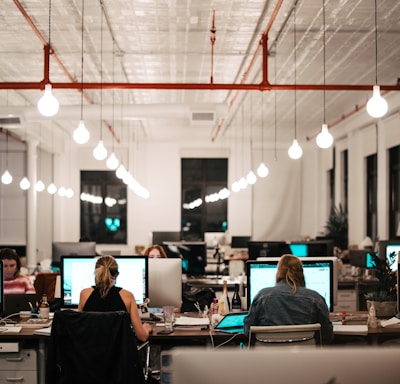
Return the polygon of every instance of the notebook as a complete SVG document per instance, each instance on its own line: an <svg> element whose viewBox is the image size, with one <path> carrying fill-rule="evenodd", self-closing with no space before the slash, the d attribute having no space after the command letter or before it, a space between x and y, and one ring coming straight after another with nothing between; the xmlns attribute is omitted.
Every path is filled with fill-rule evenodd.
<svg viewBox="0 0 400 384"><path fill-rule="evenodd" d="M223 317L221 321L214 327L214 330L219 331L221 331L231 333L244 333L244 320L245 318L248 314L247 310L246 312L230 313Z"/></svg>
<svg viewBox="0 0 400 384"><path fill-rule="evenodd" d="M36 304L36 294L32 293L33 294L4 294L4 311L1 317L4 317L15 314L19 314L19 312L24 310L28 311L32 310L31 309L30 303L34 308Z"/></svg>

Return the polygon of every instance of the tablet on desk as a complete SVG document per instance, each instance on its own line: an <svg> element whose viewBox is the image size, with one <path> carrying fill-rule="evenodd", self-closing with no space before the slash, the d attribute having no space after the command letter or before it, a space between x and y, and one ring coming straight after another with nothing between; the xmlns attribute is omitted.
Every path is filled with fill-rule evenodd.
<svg viewBox="0 0 400 384"><path fill-rule="evenodd" d="M232 333L244 333L244 319L248 314L247 310L246 312L230 313L223 317L221 321L214 327L214 330Z"/></svg>

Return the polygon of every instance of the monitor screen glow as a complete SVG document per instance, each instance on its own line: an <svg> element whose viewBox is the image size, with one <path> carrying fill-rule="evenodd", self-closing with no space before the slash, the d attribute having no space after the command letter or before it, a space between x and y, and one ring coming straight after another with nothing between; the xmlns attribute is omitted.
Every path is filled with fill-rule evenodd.
<svg viewBox="0 0 400 384"><path fill-rule="evenodd" d="M305 280L307 288L317 291L326 301L329 311L333 311L337 293L337 270L336 259L327 257L319 258L309 257L302 260ZM252 301L257 293L263 288L276 286L276 275L279 258L269 258L271 259L260 261L249 261L246 263L247 275L247 293L248 307L250 307Z"/></svg>
<svg viewBox="0 0 400 384"><path fill-rule="evenodd" d="M79 302L79 298L81 290L94 285L95 264L98 257L82 256L63 256L61 260L61 294L63 302L63 307L68 308L77 308ZM115 258L118 264L118 268L119 274L116 281L116 286L121 287L133 293L137 304L143 304L148 295L148 258L137 256L122 256Z"/></svg>

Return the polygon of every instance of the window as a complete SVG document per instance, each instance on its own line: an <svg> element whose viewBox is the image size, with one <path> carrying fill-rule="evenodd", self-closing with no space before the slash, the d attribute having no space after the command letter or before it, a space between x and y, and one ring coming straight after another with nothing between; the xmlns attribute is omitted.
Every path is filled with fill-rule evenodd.
<svg viewBox="0 0 400 384"><path fill-rule="evenodd" d="M205 159L183 158L181 161L181 182L182 188L181 203L181 229L183 239L189 241L196 241L203 240L204 236L204 232L224 232L227 228L227 199L220 200L216 202L210 203L205 203L205 196L218 192L222 189L227 187L228 167L228 159ZM193 204L193 208L187 208L187 204L198 202L198 204Z"/></svg>
<svg viewBox="0 0 400 384"><path fill-rule="evenodd" d="M400 146L389 149L389 239L395 238L397 233L400 217Z"/></svg>
<svg viewBox="0 0 400 384"><path fill-rule="evenodd" d="M367 229L366 235L373 239L377 239L377 155L376 154L366 157L366 171L367 172L366 179L367 184L366 188L367 194L366 198L367 202L366 212L367 220L366 231Z"/></svg>
<svg viewBox="0 0 400 384"><path fill-rule="evenodd" d="M81 171L81 225L80 232L81 238L87 238L99 244L126 244L127 240L127 187L121 180L116 177L114 171Z"/></svg>

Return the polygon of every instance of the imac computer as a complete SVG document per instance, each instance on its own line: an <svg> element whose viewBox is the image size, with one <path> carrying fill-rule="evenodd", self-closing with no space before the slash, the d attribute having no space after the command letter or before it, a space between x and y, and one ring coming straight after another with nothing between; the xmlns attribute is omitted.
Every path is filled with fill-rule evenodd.
<svg viewBox="0 0 400 384"><path fill-rule="evenodd" d="M62 308L77 308L79 303L79 298L81 290L94 285L95 267L97 257L89 256L61 256L61 286ZM133 293L138 305L143 304L148 295L148 258L140 256L122 256L115 258L118 264L118 268L119 274L116 281L116 286L121 287Z"/></svg>
<svg viewBox="0 0 400 384"><path fill-rule="evenodd" d="M316 291L324 298L327 304L329 311L332 312L336 301L338 280L337 271L337 259L334 257L323 257L319 258L311 257L302 259L306 287ZM249 308L255 296L263 288L276 286L276 278L277 266L280 258L269 258L261 261L246 261L247 283L247 303Z"/></svg>
<svg viewBox="0 0 400 384"><path fill-rule="evenodd" d="M96 243L88 241L89 242L84 241L80 242L52 242L52 265L56 267L61 267L60 263L61 261L61 257L64 256L76 255L83 256L96 256Z"/></svg>
<svg viewBox="0 0 400 384"><path fill-rule="evenodd" d="M283 241L248 241L248 250L249 260L255 260L261 257L279 257L285 254L290 254L292 253L287 243Z"/></svg>
<svg viewBox="0 0 400 384"><path fill-rule="evenodd" d="M181 259L182 267L182 273L189 275L194 276L204 275L207 262L207 247L205 242L166 242L162 244L168 258L177 258Z"/></svg>
<svg viewBox="0 0 400 384"><path fill-rule="evenodd" d="M172 306L176 308L180 308L182 303L182 267L181 260L176 258L171 259L167 258L149 258L148 263L149 290L150 308L160 308L164 306Z"/></svg>
<svg viewBox="0 0 400 384"><path fill-rule="evenodd" d="M204 240L207 244L207 248L211 249L212 248L216 248L217 246L221 246L225 245L226 240L225 236L225 232L205 232L204 235Z"/></svg>
<svg viewBox="0 0 400 384"><path fill-rule="evenodd" d="M400 240L395 240L391 241L379 241L378 247L379 249L379 256L382 260L386 259L390 268L392 272L396 272L398 267L398 254L400 251Z"/></svg>

